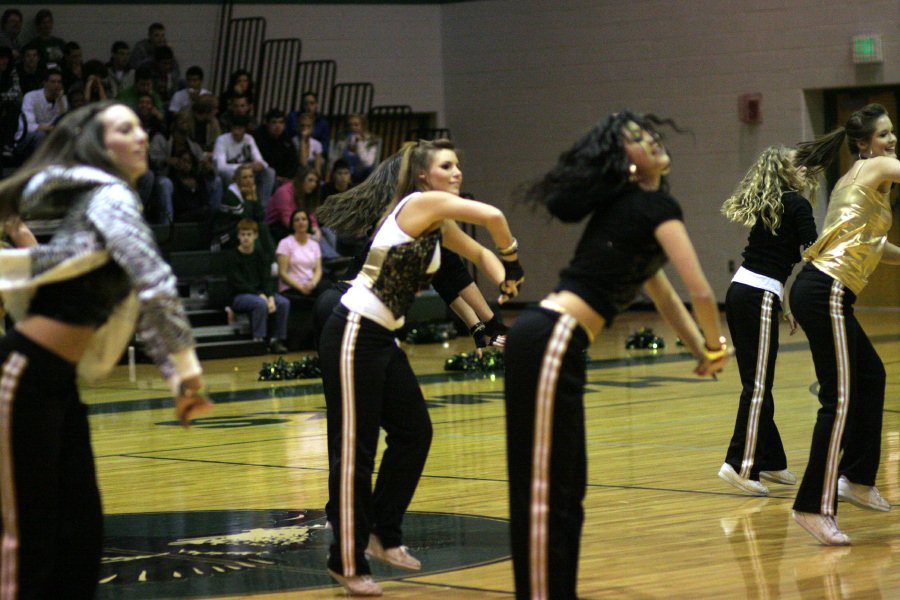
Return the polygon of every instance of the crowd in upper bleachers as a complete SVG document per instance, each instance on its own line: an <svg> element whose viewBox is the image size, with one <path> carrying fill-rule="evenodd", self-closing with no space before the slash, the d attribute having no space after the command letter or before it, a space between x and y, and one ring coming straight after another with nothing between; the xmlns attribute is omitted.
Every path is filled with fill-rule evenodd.
<svg viewBox="0 0 900 600"><path fill-rule="evenodd" d="M175 52L168 42L164 24L151 23L146 38L133 43L112 39L107 59L85 58L78 42L55 36L53 13L45 8L33 13L33 36L26 41L23 35L24 14L13 7L4 11L0 22L0 128L5 174L35 151L66 112L94 101L116 99L134 109L149 137L149 170L136 184L149 223L195 222L207 234L212 250L233 250L239 245L237 224L248 218L259 225L258 244L268 264L276 264L276 249L281 240L295 235L295 210L307 212L311 242L318 246L321 259L340 262L339 242L332 232L318 226L314 215L320 199L348 188L368 175L381 157L379 139L367 130L365 115L348 115L346 130L332 136L329 120L323 116L315 92L302 93L299 107L272 108L258 115L256 88L250 70L236 69L218 94L207 88L204 68L193 64L183 71ZM317 288L306 283L287 281L283 275L281 284L295 287L299 293Z"/></svg>

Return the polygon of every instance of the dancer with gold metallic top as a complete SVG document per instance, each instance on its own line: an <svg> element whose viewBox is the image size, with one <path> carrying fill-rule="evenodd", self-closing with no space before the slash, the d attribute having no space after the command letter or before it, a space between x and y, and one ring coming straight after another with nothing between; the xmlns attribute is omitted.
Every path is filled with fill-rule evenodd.
<svg viewBox="0 0 900 600"><path fill-rule="evenodd" d="M839 529L835 518L838 497L865 509L884 512L891 508L875 486L880 457L886 374L882 361L854 315L854 302L879 263L900 265L900 248L886 240L893 221L888 195L893 182L900 182L900 163L896 155L897 138L884 106L871 104L852 114L845 126L820 139L799 144L795 163L814 172L824 169L835 160L845 139L852 154L859 158L837 182L831 196L823 229L818 239L803 257L809 262L798 275L790 294L794 315L808 337L818 379L820 408L814 428L809 461L794 504L794 519L823 545L850 545L850 538Z"/></svg>

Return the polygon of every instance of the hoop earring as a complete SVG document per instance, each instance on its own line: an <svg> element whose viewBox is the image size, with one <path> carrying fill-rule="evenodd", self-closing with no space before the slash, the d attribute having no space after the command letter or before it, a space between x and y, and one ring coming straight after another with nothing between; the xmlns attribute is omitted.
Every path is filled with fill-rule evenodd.
<svg viewBox="0 0 900 600"><path fill-rule="evenodd" d="M628 167L628 181L632 183L637 182L637 169L636 164L630 163Z"/></svg>

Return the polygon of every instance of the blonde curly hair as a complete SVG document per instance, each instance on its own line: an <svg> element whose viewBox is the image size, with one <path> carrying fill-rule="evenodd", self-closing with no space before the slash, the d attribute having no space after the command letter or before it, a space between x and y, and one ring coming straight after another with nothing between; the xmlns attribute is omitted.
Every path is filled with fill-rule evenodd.
<svg viewBox="0 0 900 600"><path fill-rule="evenodd" d="M783 210L781 199L783 193L790 191L801 192L805 189L809 189L811 203L815 205L815 196L817 185L816 178L805 170L798 169L793 163L794 151L782 145L774 145L767 148L741 180L730 197L723 203L721 211L729 220L751 228L761 219L766 228L774 234L779 227Z"/></svg>

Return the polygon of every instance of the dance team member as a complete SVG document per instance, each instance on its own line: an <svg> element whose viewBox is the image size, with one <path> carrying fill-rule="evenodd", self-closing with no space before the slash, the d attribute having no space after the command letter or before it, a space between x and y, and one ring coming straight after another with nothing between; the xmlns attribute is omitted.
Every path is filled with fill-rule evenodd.
<svg viewBox="0 0 900 600"><path fill-rule="evenodd" d="M75 375L94 381L114 367L137 324L144 346L168 379L176 399L176 415L184 425L212 404L201 392L203 383L190 326L179 299L172 270L160 256L133 185L147 169L147 136L134 112L120 103L98 102L67 114L20 171L0 184L0 220L17 214L24 218L63 218L49 244L0 251L0 287L5 305L17 321L15 329L0 341L0 506L2 510L2 564L0 586L4 598L93 598L99 574L102 536L102 510L92 454L86 406L80 402Z"/></svg>
<svg viewBox="0 0 900 600"><path fill-rule="evenodd" d="M886 240L893 222L889 194L892 183L900 181L900 163L896 155L897 138L884 106L872 103L852 114L845 126L815 141L799 144L795 163L817 173L834 162L845 139L851 154L859 158L837 182L832 192L821 235L803 256L808 261L795 280L790 296L794 314L809 340L819 386L820 406L814 428L809 459L794 505L794 519L823 545L850 545L850 538L838 528L836 517L838 497L867 510L889 511L891 506L874 487L880 459L886 373L882 361L854 314L854 303L879 263L900 265L900 248Z"/></svg>
<svg viewBox="0 0 900 600"><path fill-rule="evenodd" d="M422 392L403 350L396 344L395 331L404 325L404 316L418 292L438 268L441 243L483 268L492 254L461 230L454 220L485 226L498 247L505 270L500 292L509 297L515 296L524 277L517 258L517 244L501 211L485 204L459 198L459 161L448 143L421 141L404 145L396 198L377 227L366 262L326 324L319 345L327 408L330 470L329 485L329 516L334 531L327 571L353 595L381 595L382 589L371 577L367 556L415 571L422 567L402 543L402 520L418 484L430 446L432 429ZM391 442L387 445L373 492L372 479L380 426L384 428Z"/></svg>
<svg viewBox="0 0 900 600"><path fill-rule="evenodd" d="M736 355L742 387L734 430L719 477L743 492L759 496L768 495L768 489L759 479L787 485L796 484L796 476L787 469L787 460L781 438L774 420L774 402L772 391L779 340L778 315L785 300L785 318L789 321L792 336L798 328L784 297L784 287L794 265L801 261L800 250L812 246L817 236L811 202L801 195L808 186L815 194L815 181L806 177L806 169L792 164L793 151L781 145L766 148L722 207L722 213L730 220L750 228L748 242L742 254L744 262L735 273L726 295L726 316Z"/></svg>
<svg viewBox="0 0 900 600"><path fill-rule="evenodd" d="M441 266L431 279L431 285L443 300L463 321L479 350L488 346L502 347L505 342L506 326L490 307L458 254L441 247ZM370 237L374 224L365 222L364 215L376 214L378 219L396 194L402 152L398 152L379 164L375 171L360 184L341 193L332 195L330 202L326 202L319 211L330 224L330 228L340 234ZM334 289L327 290L322 298L316 302L315 313L316 330L320 331L342 293L349 287L349 283L339 282ZM490 278L496 283L503 280L504 272L501 262L491 253L485 257ZM361 268L368 250L368 244L363 255L355 258L347 272L346 279L353 279ZM437 140L433 142L447 149L455 149L450 140ZM461 170L457 187L461 186L462 176Z"/></svg>
<svg viewBox="0 0 900 600"><path fill-rule="evenodd" d="M613 114L596 125L559 158L557 165L527 191L526 199L547 208L553 216L572 223L591 215L571 262L563 271L555 291L533 308L525 309L509 331L505 350L506 370L505 386L512 550L517 599L576 599L577 573L586 481L586 459L583 397L586 378L585 350L603 328L624 310L643 286L660 312L699 361L693 371L698 375L711 375L721 370L730 355L720 328L718 306L686 232L678 203L667 192L666 176L671 161L654 127L658 119L625 111ZM669 258L686 285L700 329L686 309L661 268Z"/></svg>

